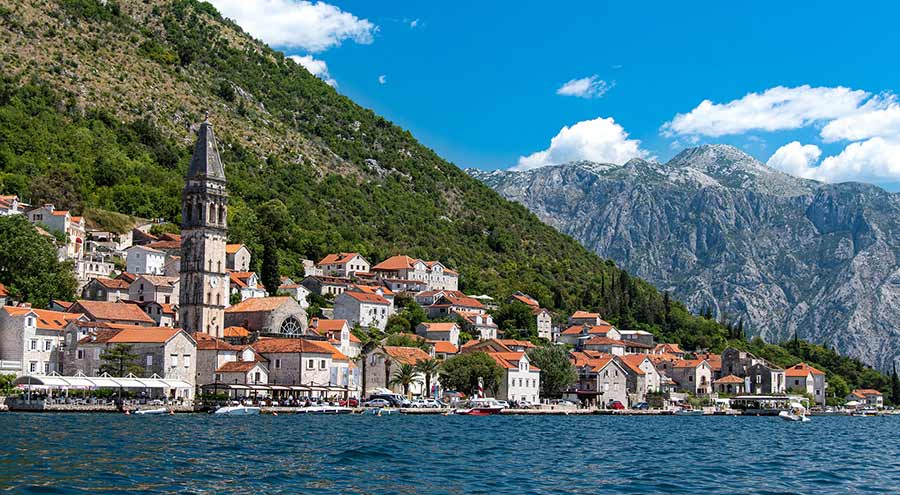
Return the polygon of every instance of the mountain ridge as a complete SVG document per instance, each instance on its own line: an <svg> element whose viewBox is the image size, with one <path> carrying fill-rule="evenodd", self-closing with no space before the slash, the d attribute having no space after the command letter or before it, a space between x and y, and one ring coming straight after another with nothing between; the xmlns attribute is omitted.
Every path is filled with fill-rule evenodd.
<svg viewBox="0 0 900 495"><path fill-rule="evenodd" d="M894 303L900 300L900 246L898 218L900 214L900 195L863 183L829 184L793 177L764 165L738 149L725 145L710 145L684 150L666 164L633 159L622 165L577 162L521 172L469 172L508 198L526 205L545 222L581 241L584 245L685 301L691 310L699 312L710 307L717 316L743 317L750 331L775 342L791 337L795 331L800 337L834 346L885 370L900 356L900 333L891 325L900 315Z"/></svg>

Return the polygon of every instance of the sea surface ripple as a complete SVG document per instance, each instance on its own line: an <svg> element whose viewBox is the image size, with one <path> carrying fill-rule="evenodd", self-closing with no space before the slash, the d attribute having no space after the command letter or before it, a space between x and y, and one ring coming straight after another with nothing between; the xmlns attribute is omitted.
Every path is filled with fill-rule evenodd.
<svg viewBox="0 0 900 495"><path fill-rule="evenodd" d="M900 418L814 417L810 423L789 423L776 418L720 417L501 416L485 417L402 416L335 416L291 415L248 417L216 417L204 415L136 416L101 414L6 414L0 414L0 492L61 494L175 493L200 495L330 493L365 494L534 494L557 493L596 494L813 494L900 493Z"/></svg>

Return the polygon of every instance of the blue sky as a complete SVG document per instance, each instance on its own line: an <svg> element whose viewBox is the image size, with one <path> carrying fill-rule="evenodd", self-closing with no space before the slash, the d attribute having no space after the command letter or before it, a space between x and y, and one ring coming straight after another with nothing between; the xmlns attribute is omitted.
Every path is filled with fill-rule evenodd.
<svg viewBox="0 0 900 495"><path fill-rule="evenodd" d="M344 94L412 132L419 140L462 168L530 168L578 158L621 162L634 155L665 161L685 147L703 143L733 143L764 162L794 174L830 181L861 180L895 188L900 179L900 110L893 93L900 85L900 70L895 62L900 32L895 26L900 4L818 2L803 6L780 2L645 2L491 2L333 1L323 4L292 0L212 0L214 5L258 38L298 59Z"/></svg>

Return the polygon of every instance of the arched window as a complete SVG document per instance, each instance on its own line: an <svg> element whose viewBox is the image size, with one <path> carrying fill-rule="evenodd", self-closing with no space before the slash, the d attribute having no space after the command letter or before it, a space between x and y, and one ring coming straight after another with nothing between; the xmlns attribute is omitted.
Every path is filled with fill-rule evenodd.
<svg viewBox="0 0 900 495"><path fill-rule="evenodd" d="M208 210L208 222L211 223L215 222L216 215L215 208L215 204L210 204Z"/></svg>
<svg viewBox="0 0 900 495"><path fill-rule="evenodd" d="M217 270L220 274L222 271L222 263L220 259L218 262L217 260Z"/></svg>
<svg viewBox="0 0 900 495"><path fill-rule="evenodd" d="M223 225L225 224L226 214L226 209L224 205L221 205L219 211L219 219L218 223Z"/></svg>
<svg viewBox="0 0 900 495"><path fill-rule="evenodd" d="M206 295L206 304L211 304L211 293L207 292Z"/></svg>
<svg viewBox="0 0 900 495"><path fill-rule="evenodd" d="M187 222L191 222L192 221L193 213L193 205L189 203L185 209L186 220Z"/></svg>
<svg viewBox="0 0 900 495"><path fill-rule="evenodd" d="M302 333L302 327L299 321L293 317L287 317L282 323L280 329L280 333L287 335L298 335Z"/></svg>
<svg viewBox="0 0 900 495"><path fill-rule="evenodd" d="M212 272L212 261L210 258L208 261L208 271Z"/></svg>
<svg viewBox="0 0 900 495"><path fill-rule="evenodd" d="M221 305L221 293L217 293L216 296L216 303L217 305Z"/></svg>

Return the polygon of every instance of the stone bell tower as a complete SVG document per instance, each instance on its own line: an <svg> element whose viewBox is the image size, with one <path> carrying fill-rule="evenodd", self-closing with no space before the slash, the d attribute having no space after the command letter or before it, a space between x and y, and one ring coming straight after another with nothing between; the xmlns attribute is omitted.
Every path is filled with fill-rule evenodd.
<svg viewBox="0 0 900 495"><path fill-rule="evenodd" d="M229 277L226 270L227 204L226 180L212 126L208 118L201 124L183 190L182 201L180 283L179 309L181 325L188 333L203 332L219 338L223 337L224 311L229 295Z"/></svg>

